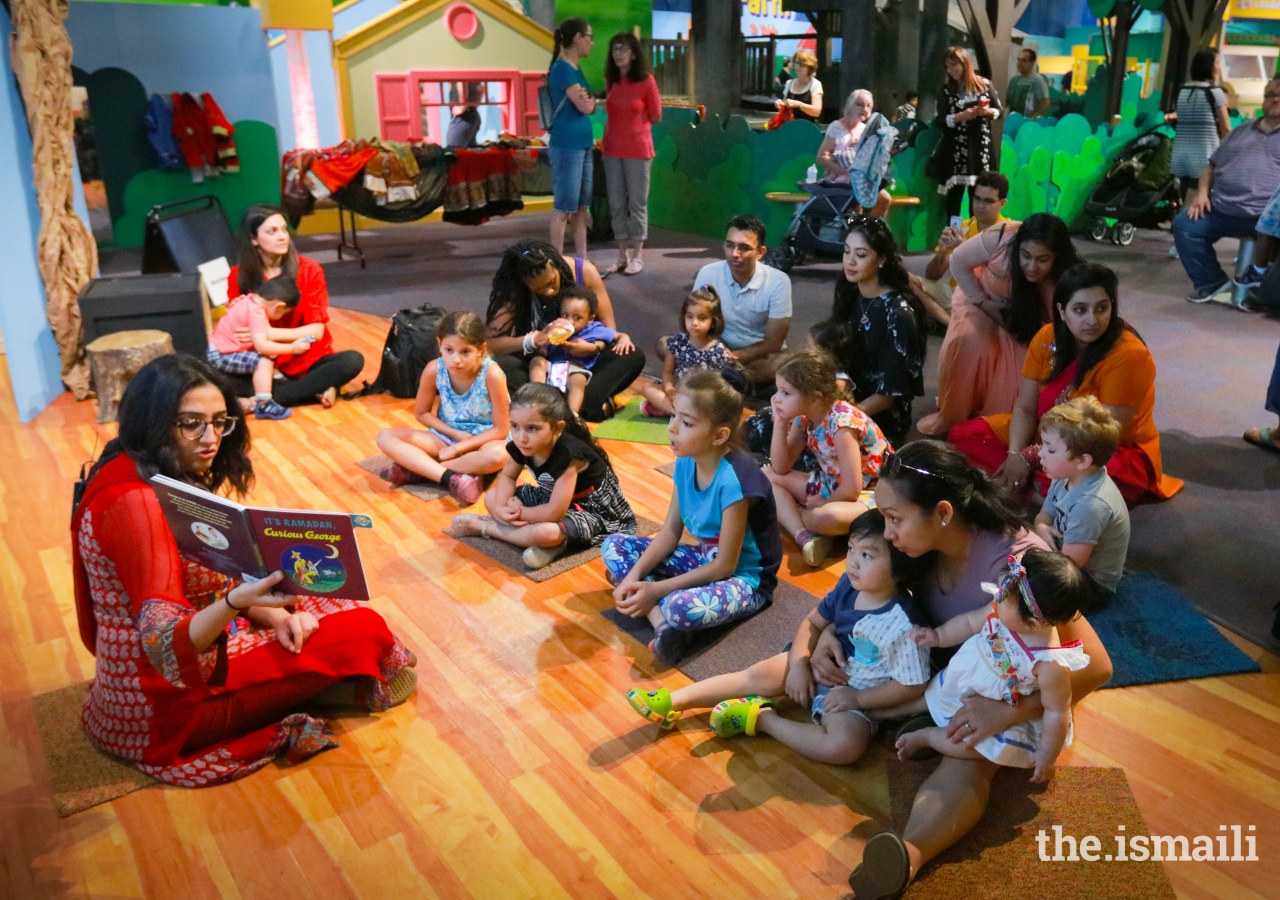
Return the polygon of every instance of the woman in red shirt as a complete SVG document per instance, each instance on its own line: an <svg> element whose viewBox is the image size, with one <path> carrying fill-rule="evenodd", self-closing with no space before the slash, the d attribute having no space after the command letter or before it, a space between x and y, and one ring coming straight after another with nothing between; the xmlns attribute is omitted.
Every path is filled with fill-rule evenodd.
<svg viewBox="0 0 1280 900"><path fill-rule="evenodd" d="M602 144L602 157L612 215L612 224L620 255L615 269L634 276L643 269L642 248L647 235L647 208L652 160L655 155L650 126L661 120L661 100L655 80L649 73L638 39L631 32L621 32L611 38L605 73L607 117Z"/></svg>
<svg viewBox="0 0 1280 900"><path fill-rule="evenodd" d="M281 340L312 339L311 348L302 355L277 357L276 368L286 377L274 383L273 397L281 406L290 407L319 402L328 409L336 401L339 388L357 377L365 365L362 354L353 350L334 352L332 337L327 326L329 319L329 303L324 271L316 261L298 255L281 209L273 204L259 203L245 209L237 236L240 249L239 264L231 268L228 280L228 301L255 290L265 281L283 274L294 277L301 296L299 304L272 326L296 333L279 336ZM252 383L247 377L229 376L242 396L252 396ZM252 340L245 330L243 340Z"/></svg>

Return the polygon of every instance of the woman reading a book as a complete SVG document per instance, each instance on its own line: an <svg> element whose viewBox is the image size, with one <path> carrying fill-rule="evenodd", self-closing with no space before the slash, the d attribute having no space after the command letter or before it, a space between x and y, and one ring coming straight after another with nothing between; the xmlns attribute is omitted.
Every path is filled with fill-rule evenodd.
<svg viewBox="0 0 1280 900"><path fill-rule="evenodd" d="M156 779L184 786L206 786L245 776L285 753L292 762L337 745L325 722L297 710L308 701L383 710L409 697L416 683L415 660L375 611L353 601L288 595L272 590L283 578L279 571L256 583L241 583L182 558L149 478L159 473L210 490L244 494L253 482L248 433L231 387L203 360L170 354L150 362L131 380L119 407L119 436L109 443L85 481L72 521L76 608L82 640L97 659L96 674L82 714L83 726L97 748L128 760Z"/></svg>

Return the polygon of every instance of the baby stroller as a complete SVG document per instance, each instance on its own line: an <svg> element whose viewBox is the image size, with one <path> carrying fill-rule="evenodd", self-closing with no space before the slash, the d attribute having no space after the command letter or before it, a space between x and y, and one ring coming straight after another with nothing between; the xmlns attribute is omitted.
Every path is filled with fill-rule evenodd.
<svg viewBox="0 0 1280 900"><path fill-rule="evenodd" d="M764 259L765 264L788 273L793 266L802 264L812 255L841 258L848 229L847 220L860 209L850 185L824 182L798 184L800 189L813 195L798 208L784 237L779 245L769 250Z"/></svg>
<svg viewBox="0 0 1280 900"><path fill-rule="evenodd" d="M850 184L836 184L828 182L802 183L798 187L814 196L799 207L780 245L769 251L764 260L766 264L786 272L812 255L841 258L849 228L848 219L862 209L872 207L888 173L890 157L895 153L898 133L880 113L874 113L868 121L858 145L852 152L838 150L832 155L849 172Z"/></svg>
<svg viewBox="0 0 1280 900"><path fill-rule="evenodd" d="M1167 129L1161 126L1130 141L1086 201L1085 212L1089 218L1086 224L1087 233L1095 242L1108 238L1117 245L1127 246L1132 242L1138 227L1154 228L1173 219L1181 207L1181 187L1179 179L1171 173L1172 148L1173 140Z"/></svg>

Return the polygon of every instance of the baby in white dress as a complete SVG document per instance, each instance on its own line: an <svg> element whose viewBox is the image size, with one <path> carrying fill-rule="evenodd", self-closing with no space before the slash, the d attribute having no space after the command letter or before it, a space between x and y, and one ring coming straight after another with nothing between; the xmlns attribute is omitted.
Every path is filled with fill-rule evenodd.
<svg viewBox="0 0 1280 900"><path fill-rule="evenodd" d="M896 743L900 759L907 759L926 747L953 758L985 758L1000 765L1034 769L1031 782L1044 783L1053 777L1057 757L1072 741L1070 672L1085 669L1090 661L1079 641L1061 645L1054 625L1068 623L1084 609L1091 609L1100 601L1101 593L1095 581L1061 553L1030 549L1017 558L1011 556L998 585L986 585L995 598L991 608L983 608L955 617L936 629L916 626L911 635L919 646L952 646L963 643L945 669L933 677L922 699L936 726L903 734ZM1044 708L1043 717L1021 722L970 747L948 739L945 728L970 694L1015 704L1038 691Z"/></svg>

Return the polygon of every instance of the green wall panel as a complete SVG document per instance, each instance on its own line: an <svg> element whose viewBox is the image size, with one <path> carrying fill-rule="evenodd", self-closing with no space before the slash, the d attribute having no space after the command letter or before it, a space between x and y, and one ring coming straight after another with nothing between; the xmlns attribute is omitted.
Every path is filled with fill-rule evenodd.
<svg viewBox="0 0 1280 900"><path fill-rule="evenodd" d="M557 22L576 16L586 19L591 24L596 43L591 54L581 62L581 68L586 76L593 91L600 92L604 87L604 73L609 39L616 33L624 31L630 32L636 24L640 26L642 36L650 36L652 20L652 0L556 0L555 6Z"/></svg>

